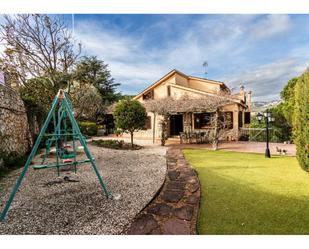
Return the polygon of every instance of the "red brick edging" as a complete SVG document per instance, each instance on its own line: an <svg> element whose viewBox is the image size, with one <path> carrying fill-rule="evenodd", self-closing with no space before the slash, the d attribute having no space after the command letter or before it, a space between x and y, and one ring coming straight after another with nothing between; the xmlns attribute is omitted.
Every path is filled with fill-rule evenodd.
<svg viewBox="0 0 309 249"><path fill-rule="evenodd" d="M186 161L180 149L178 148L172 147L168 149L166 158L167 164L167 172L164 184L163 186L157 195L135 218L129 228L124 231L125 234L136 235L156 234L175 235L182 235L197 234L197 219L199 210L200 198L200 184L196 173Z"/></svg>

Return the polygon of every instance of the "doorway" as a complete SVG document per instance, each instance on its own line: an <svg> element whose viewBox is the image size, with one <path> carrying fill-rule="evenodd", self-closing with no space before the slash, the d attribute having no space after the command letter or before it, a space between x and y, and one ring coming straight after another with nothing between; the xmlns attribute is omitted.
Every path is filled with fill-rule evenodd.
<svg viewBox="0 0 309 249"><path fill-rule="evenodd" d="M176 136L180 134L180 132L183 132L183 115L171 115L170 118L170 136Z"/></svg>

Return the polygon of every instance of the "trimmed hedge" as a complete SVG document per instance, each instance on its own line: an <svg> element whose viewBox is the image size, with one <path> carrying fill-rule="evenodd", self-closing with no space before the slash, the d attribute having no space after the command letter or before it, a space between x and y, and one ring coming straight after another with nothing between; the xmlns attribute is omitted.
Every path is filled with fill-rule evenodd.
<svg viewBox="0 0 309 249"><path fill-rule="evenodd" d="M87 121L79 121L78 124L81 131L83 135L93 136L97 135L98 130L98 126L95 122Z"/></svg>
<svg viewBox="0 0 309 249"><path fill-rule="evenodd" d="M307 69L305 73L299 78L296 84L295 93L295 107L293 121L293 127L294 141L296 145L297 151L297 158L301 167L305 170L309 172L309 69Z"/></svg>

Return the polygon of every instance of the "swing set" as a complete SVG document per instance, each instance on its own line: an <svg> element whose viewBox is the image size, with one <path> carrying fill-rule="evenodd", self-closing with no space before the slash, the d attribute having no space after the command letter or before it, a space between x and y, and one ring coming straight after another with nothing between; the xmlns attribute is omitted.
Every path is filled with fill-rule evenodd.
<svg viewBox="0 0 309 249"><path fill-rule="evenodd" d="M34 170L52 168L56 168L58 176L60 176L60 168L69 166L73 168L75 174L77 171L77 165L86 163L90 163L96 174L103 192L107 198L111 197L106 185L96 165L95 159L92 156L87 146L86 140L80 130L76 120L73 115L72 104L64 90L60 89L53 101L52 106L36 141L22 171L13 188L0 216L0 222L4 220L24 177L29 168L31 162L36 154L40 144L43 138L47 138L45 144L46 146L44 155L40 164L32 166ZM84 151L88 159L80 160L76 159L78 151ZM52 163L46 163L46 159L54 152L56 157L56 162ZM53 125L53 133L45 133L50 124ZM77 141L80 141L81 146L77 146ZM55 149L51 148L55 145Z"/></svg>

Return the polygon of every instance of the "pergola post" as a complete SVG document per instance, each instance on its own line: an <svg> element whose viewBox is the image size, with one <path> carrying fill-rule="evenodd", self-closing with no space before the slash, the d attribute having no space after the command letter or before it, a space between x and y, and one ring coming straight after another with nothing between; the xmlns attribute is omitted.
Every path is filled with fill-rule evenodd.
<svg viewBox="0 0 309 249"><path fill-rule="evenodd" d="M153 124L153 145L155 142L155 130L156 126L155 128L156 120L156 114L154 111L153 115L154 113Z"/></svg>

